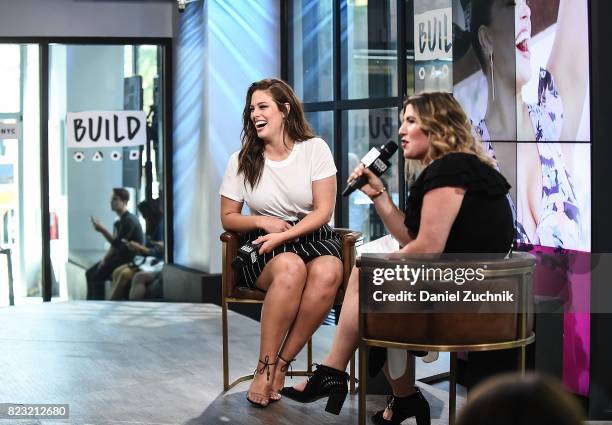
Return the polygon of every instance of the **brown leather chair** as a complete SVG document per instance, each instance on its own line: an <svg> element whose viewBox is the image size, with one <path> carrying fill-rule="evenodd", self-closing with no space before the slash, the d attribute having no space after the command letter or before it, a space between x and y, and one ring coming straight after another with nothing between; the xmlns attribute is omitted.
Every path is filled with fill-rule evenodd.
<svg viewBox="0 0 612 425"><path fill-rule="evenodd" d="M371 346L419 351L450 351L449 425L454 425L456 402L456 368L458 352L498 350L520 348L518 363L518 368L523 374L525 369L525 347L536 339L533 330L533 272L536 259L529 253L513 253L508 259L501 256L483 255L479 258L463 256L452 259L394 253L390 254L364 254L357 259L357 265L360 269L360 353L359 424L365 424L366 349ZM374 285L374 269L396 269L398 265L402 271L406 267L417 270L424 266L429 269L481 269L482 279L460 284L441 280L419 281L412 285L406 282L405 275ZM470 291L478 296L510 294L512 299L504 302L480 302L430 301L420 297L421 291L434 294L458 293L465 296L465 291ZM384 302L372 302L376 290L389 294L405 291L404 297L409 297L408 293L414 294L414 298L408 301ZM376 297L379 301L382 296L379 292Z"/></svg>
<svg viewBox="0 0 612 425"><path fill-rule="evenodd" d="M228 335L227 311L229 303L263 303L265 296L265 291L253 290L238 285L238 273L230 266L237 253L239 241L238 233L225 232L220 237L222 244L222 326L223 348L223 378L224 392L240 383L253 378L253 374L241 376L229 384ZM335 299L334 305L341 305L350 274L355 262L355 244L361 237L361 233L349 229L335 228L342 238L343 274L343 280ZM312 366L312 339L309 339L307 346L307 369L287 372L287 376L309 376L313 375ZM350 387L351 393L355 393L355 364L353 355L350 365Z"/></svg>

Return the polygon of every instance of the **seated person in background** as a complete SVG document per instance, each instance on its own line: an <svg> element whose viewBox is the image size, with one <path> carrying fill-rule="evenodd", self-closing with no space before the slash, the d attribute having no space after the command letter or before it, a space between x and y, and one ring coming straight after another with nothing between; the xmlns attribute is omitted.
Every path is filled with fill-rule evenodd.
<svg viewBox="0 0 612 425"><path fill-rule="evenodd" d="M164 242L153 242L155 250L158 254L159 262L154 264L139 265L138 270L140 270L133 275L129 293L129 301L145 299L145 295L147 291L147 287L156 280L161 279L163 264Z"/></svg>
<svg viewBox="0 0 612 425"><path fill-rule="evenodd" d="M111 245L104 257L90 268L86 271L87 287L87 300L104 300L104 282L111 277L112 272L118 267L132 261L134 253L128 249L126 242L133 241L143 243L143 232L137 217L128 211L127 207L129 200L129 192L123 188L114 188L112 192L111 203L111 209L118 215L119 219L114 222L112 235L97 219L91 218L94 229L103 235L104 237Z"/></svg>
<svg viewBox="0 0 612 425"><path fill-rule="evenodd" d="M562 386L555 380L534 374L523 377L516 374L506 374L496 376L487 380L475 388L471 394L467 404L460 414L457 425L529 425L533 424L542 425L579 425L583 423L584 414L577 400L564 390Z"/></svg>
<svg viewBox="0 0 612 425"><path fill-rule="evenodd" d="M138 278L139 289L134 292L134 299L144 299L146 284L151 282L161 274L164 257L164 245L162 241L164 236L163 216L159 199L153 199L139 203L138 208L146 223L145 246L132 240L126 244L127 248L136 255L133 261L117 268L112 274L112 288L110 296L110 300L119 300L126 299L131 291L130 287L134 285L133 278L140 272L147 272Z"/></svg>

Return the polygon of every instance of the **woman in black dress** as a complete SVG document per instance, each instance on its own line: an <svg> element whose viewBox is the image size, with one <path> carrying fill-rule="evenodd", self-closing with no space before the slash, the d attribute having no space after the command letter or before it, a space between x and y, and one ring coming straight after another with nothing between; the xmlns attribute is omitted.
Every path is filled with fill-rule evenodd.
<svg viewBox="0 0 612 425"><path fill-rule="evenodd" d="M399 130L404 157L407 161L407 181L413 181L404 211L394 205L381 180L361 165L350 176L351 180L363 174L368 177L368 183L360 189L373 200L376 209L389 232L398 240L404 253L454 253L473 252L504 253L510 250L514 232L512 213L506 195L510 187L504 177L495 169L492 161L482 149L481 143L474 138L469 120L461 107L451 94L436 92L412 96L405 102L401 126ZM348 285L338 326L330 353L309 380L295 387L285 387L282 392L285 396L301 402L308 402L329 396L326 410L338 414L348 391L346 369L348 362L358 345L358 293L359 271L354 268ZM386 409L375 414L372 419L376 424L398 424L407 418L415 416L419 425L430 424L429 405L414 383L414 357L408 353L404 374L391 376L387 364L384 370L394 392ZM421 168L418 178L412 179Z"/></svg>

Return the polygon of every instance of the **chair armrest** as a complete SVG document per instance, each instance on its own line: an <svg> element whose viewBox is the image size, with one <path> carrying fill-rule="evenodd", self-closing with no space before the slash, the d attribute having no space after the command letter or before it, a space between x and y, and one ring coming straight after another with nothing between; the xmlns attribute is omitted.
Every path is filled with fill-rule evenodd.
<svg viewBox="0 0 612 425"><path fill-rule="evenodd" d="M343 270L343 276L342 289L345 290L348 284L348 282L352 269L355 264L355 255L356 257L355 246L356 242L362 237L362 233L360 232L345 228L335 228L334 230L341 235L342 241Z"/></svg>
<svg viewBox="0 0 612 425"><path fill-rule="evenodd" d="M231 267L231 263L237 254L239 242L239 237L237 233L231 232L225 232L219 236L222 243L222 289L223 297L228 297L232 295L237 284L238 276L234 269Z"/></svg>
<svg viewBox="0 0 612 425"><path fill-rule="evenodd" d="M348 243L354 246L358 240L362 237L362 233L357 231L352 230L347 228L335 228L334 230L341 235L343 242L344 243Z"/></svg>

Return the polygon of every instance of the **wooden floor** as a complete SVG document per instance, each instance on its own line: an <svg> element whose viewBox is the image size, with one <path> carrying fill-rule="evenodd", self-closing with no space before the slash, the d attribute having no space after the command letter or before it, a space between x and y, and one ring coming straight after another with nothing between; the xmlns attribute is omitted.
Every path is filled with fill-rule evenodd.
<svg viewBox="0 0 612 425"><path fill-rule="evenodd" d="M350 396L339 417L324 412L324 401L305 406L286 399L265 409L252 408L244 399L248 383L243 383L225 395L222 390L220 307L207 304L89 301L61 302L0 308L0 403L52 403L69 404L70 420L0 420L0 424L151 424L345 424L357 424L357 396ZM255 366L258 347L259 323L230 311L230 370L233 377L251 372ZM423 391L430 404L434 424L447 424L447 393L439 383L436 387L421 384ZM324 326L314 336L314 361L320 361L329 348L335 327ZM448 367L448 356L429 365L417 364L417 377L437 373ZM385 404L385 396L369 396L366 403L370 415ZM305 356L302 352L295 365L306 365ZM460 397L459 408L464 403Z"/></svg>

